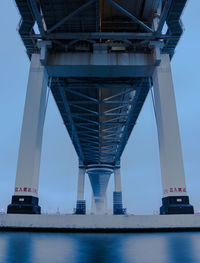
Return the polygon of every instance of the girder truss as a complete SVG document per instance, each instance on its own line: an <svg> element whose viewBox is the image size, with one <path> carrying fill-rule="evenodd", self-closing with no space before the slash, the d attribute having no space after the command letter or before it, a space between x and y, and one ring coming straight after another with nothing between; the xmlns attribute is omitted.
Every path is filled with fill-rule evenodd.
<svg viewBox="0 0 200 263"><path fill-rule="evenodd" d="M156 51L155 46L159 47L162 53L167 53L172 57L177 44L182 34L183 30L180 18L187 0L88 0L15 0L17 6L21 15L21 20L19 26L19 32L29 57L34 53L39 53L38 41L48 40L49 46L49 52L94 52L97 47L96 43L106 44L106 52L117 52L152 53ZM97 164L105 164L114 165L119 164L120 157L138 117L151 85L149 77L131 78L86 78L70 78L52 77L50 86L64 123L69 133L80 160L84 165Z"/></svg>
<svg viewBox="0 0 200 263"><path fill-rule="evenodd" d="M85 165L94 164L106 164L115 165L119 160L126 143L135 124L151 84L149 78L133 78L113 79L89 78L53 78L51 82L51 89L66 127L69 133L80 159Z"/></svg>
<svg viewBox="0 0 200 263"><path fill-rule="evenodd" d="M110 45L111 50L120 50L120 49L151 52L151 41L159 41L163 43L162 50L163 53L169 53L171 57L183 31L182 25L180 17L187 0L153 0L151 1L145 0L142 6L141 1L101 0L76 0L72 1L66 0L15 0L18 8L22 17L19 28L19 32L26 47L29 56L38 49L36 40L52 40L54 50L72 50L87 51L92 50L92 44L100 41L104 41ZM39 34L34 32L33 28L36 22L39 30ZM166 32L162 32L165 24L168 28Z"/></svg>

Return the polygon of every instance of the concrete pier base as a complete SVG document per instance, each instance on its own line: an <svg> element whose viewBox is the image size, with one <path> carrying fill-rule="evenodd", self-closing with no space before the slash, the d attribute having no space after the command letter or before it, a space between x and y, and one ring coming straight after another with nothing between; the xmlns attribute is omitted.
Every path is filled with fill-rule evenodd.
<svg viewBox="0 0 200 263"><path fill-rule="evenodd" d="M64 232L140 232L173 231L189 231L200 230L200 215L130 215L120 215L116 216L112 215L44 215L46 214L38 215L5 214L0 216L0 230L3 231L11 230L12 231L41 231Z"/></svg>
<svg viewBox="0 0 200 263"><path fill-rule="evenodd" d="M121 215L126 213L126 209L123 208L122 201L122 192L115 192L117 191L113 192L113 214L116 215Z"/></svg>
<svg viewBox="0 0 200 263"><path fill-rule="evenodd" d="M79 214L83 215L86 214L86 201L84 200L77 200L76 209L75 214Z"/></svg>
<svg viewBox="0 0 200 263"><path fill-rule="evenodd" d="M169 214L194 214L194 209L192 205L190 205L189 201L189 197L187 196L168 196L170 197L166 197L162 198L162 205L160 209L160 214L164 215Z"/></svg>
<svg viewBox="0 0 200 263"><path fill-rule="evenodd" d="M29 196L12 196L12 203L8 206L7 211L7 213L16 214L40 214L41 212L41 208L38 204L39 200L37 197Z"/></svg>

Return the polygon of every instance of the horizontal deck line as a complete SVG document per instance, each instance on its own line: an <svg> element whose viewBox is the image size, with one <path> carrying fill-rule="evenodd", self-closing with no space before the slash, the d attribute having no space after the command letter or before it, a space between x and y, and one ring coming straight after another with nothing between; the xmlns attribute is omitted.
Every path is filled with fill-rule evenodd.
<svg viewBox="0 0 200 263"><path fill-rule="evenodd" d="M135 232L178 231L185 231L200 230L200 215L196 214L197 215L74 215L70 214L66 215L48 215L44 214L40 215L4 214L6 215L0 215L0 231L10 230L14 231L18 230L29 231L52 231L57 232L61 231L70 232Z"/></svg>

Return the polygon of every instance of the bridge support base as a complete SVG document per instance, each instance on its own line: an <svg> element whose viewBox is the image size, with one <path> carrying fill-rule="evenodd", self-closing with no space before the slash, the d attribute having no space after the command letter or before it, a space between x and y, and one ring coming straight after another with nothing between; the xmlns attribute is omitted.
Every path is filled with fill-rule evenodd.
<svg viewBox="0 0 200 263"><path fill-rule="evenodd" d="M37 197L29 196L14 196L16 195L12 196L12 201L10 205L9 205L7 209L7 213L12 214L41 214L41 208L38 204L39 199Z"/></svg>
<svg viewBox="0 0 200 263"><path fill-rule="evenodd" d="M178 122L175 97L169 55L165 54L161 54L161 63L155 70L153 76L154 96L153 96L155 108L158 136L162 182L163 191L162 206L160 209L160 214L190 214L194 213L193 208L189 203L189 199L187 194L184 168Z"/></svg>
<svg viewBox="0 0 200 263"><path fill-rule="evenodd" d="M114 177L115 191L113 193L113 214L116 215L121 215L126 214L126 210L127 209L123 208L122 198L122 194L121 177L120 168L116 168L114 171Z"/></svg>
<svg viewBox="0 0 200 263"><path fill-rule="evenodd" d="M107 197L106 193L108 184L110 177L113 172L113 170L111 166L107 165L99 164L101 165L91 165L87 167L87 173L89 177L92 189L92 202L91 213L94 214L98 215L102 214L102 215L107 213Z"/></svg>
<svg viewBox="0 0 200 263"><path fill-rule="evenodd" d="M75 214L85 215L86 213L86 201L84 200L77 200L76 209Z"/></svg>
<svg viewBox="0 0 200 263"><path fill-rule="evenodd" d="M117 191L113 192L113 214L116 215L121 215L126 213L126 209L123 208L122 201L122 192L115 192Z"/></svg>
<svg viewBox="0 0 200 263"><path fill-rule="evenodd" d="M194 214L194 210L192 205L189 204L189 197L187 196L168 196L170 197L166 197L162 198L162 205L160 208L160 213L161 215L168 214Z"/></svg>
<svg viewBox="0 0 200 263"><path fill-rule="evenodd" d="M40 206L38 206L38 196L37 198L39 181L40 162L42 143L43 130L47 101L47 90L48 76L45 69L40 62L40 54L33 54L31 60L30 70L24 112L23 120L20 143L16 177L14 193L12 197L12 203L8 206L7 213L32 214L40 214L41 212Z"/></svg>
<svg viewBox="0 0 200 263"><path fill-rule="evenodd" d="M78 180L77 197L77 201L76 205L75 214L86 214L86 201L84 199L84 192L85 176L85 169L80 167L79 168L78 176Z"/></svg>

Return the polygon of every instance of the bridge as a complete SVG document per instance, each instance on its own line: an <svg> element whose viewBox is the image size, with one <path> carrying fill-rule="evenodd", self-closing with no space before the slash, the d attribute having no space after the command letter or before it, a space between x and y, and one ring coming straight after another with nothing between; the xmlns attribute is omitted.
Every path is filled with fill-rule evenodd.
<svg viewBox="0 0 200 263"><path fill-rule="evenodd" d="M7 213L30 214L41 214L41 209L39 205L38 192L40 162L43 130L47 101L47 87L50 88L65 126L70 136L78 157L79 165L76 214L86 214L86 203L84 199L84 188L85 174L89 176L92 188L92 212L96 214L104 214L106 210L106 193L108 182L113 173L115 180L115 188L113 192L113 214L118 215L126 213L122 200L122 192L120 168L120 159L130 135L135 125L149 91L151 90L155 111L158 134L163 193L161 214L190 214L194 213L187 194L174 91L170 63L183 30L181 15L187 0L75 0L15 0L21 19L18 30L30 61L30 69L21 135L14 194L11 203L8 207Z"/></svg>

